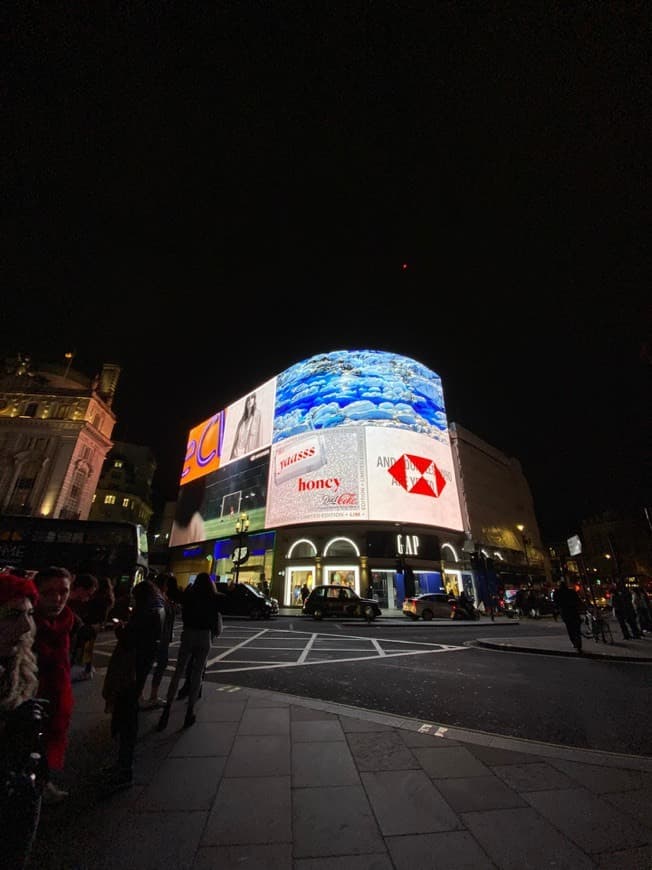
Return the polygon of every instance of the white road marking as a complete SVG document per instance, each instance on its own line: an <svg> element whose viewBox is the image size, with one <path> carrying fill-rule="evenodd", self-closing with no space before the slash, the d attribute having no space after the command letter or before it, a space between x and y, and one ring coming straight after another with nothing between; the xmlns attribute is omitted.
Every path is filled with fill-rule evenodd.
<svg viewBox="0 0 652 870"><path fill-rule="evenodd" d="M227 625L213 648L222 650L207 660L207 672L214 675L253 670L277 669L332 664L339 662L369 661L410 656L428 655L470 650L467 646L404 640L393 638L371 638L354 635L338 635L265 628L248 633L246 628ZM109 656L116 641L105 642L106 650L96 648L96 652L103 656ZM280 653L295 653L295 658L290 661L280 661L273 656ZM179 646L181 626L175 626L176 639L170 644L170 651ZM176 664L175 659L173 655L165 671L173 674ZM245 659L236 655L246 651L253 655ZM232 645L221 647L230 641L235 641ZM271 654L269 658L260 657L267 653Z"/></svg>
<svg viewBox="0 0 652 870"><path fill-rule="evenodd" d="M330 664L341 662L369 661L399 657L436 654L454 651L467 651L468 647L448 644L406 641L393 638L379 639L353 635L338 637L334 635L271 629L263 629L251 635L241 634L242 640L207 661L207 673L214 675L238 672L271 669L282 669ZM295 660L289 661L255 658L237 658L237 652L246 650L259 653L298 652ZM295 644L288 646L253 643L265 637L266 641L298 640L301 634L306 636L305 644L299 649ZM220 637L220 642L227 641L231 631L227 628ZM388 645L392 648L389 652L382 644ZM354 642L344 646L342 641ZM325 655L332 652L338 655Z"/></svg>

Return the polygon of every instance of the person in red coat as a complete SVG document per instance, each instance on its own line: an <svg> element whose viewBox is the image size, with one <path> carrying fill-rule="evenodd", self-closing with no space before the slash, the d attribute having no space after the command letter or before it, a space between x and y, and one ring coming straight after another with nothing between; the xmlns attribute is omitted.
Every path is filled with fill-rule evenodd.
<svg viewBox="0 0 652 870"><path fill-rule="evenodd" d="M48 717L45 734L45 744L50 772L63 770L73 706L70 654L70 637L76 625L76 617L67 605L72 579L69 571L61 567L50 567L37 573L34 579L39 595L35 611L35 620L37 628L34 648L37 656L39 676L38 697L49 700ZM69 793L60 788L50 779L46 785L43 794L44 803L54 803L63 800Z"/></svg>

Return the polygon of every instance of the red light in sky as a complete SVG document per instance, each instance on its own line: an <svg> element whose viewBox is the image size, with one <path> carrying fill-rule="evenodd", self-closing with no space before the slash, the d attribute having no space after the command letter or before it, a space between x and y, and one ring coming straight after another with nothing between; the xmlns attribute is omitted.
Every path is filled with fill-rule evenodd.
<svg viewBox="0 0 652 870"><path fill-rule="evenodd" d="M406 271L408 268L408 264L404 262L401 267L402 269L402 271Z"/></svg>

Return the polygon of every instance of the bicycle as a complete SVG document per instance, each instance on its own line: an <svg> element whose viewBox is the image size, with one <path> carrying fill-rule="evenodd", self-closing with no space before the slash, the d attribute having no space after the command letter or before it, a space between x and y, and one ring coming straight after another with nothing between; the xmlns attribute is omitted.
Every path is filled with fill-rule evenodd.
<svg viewBox="0 0 652 870"><path fill-rule="evenodd" d="M600 611L596 605L586 609L582 622L581 632L583 637L607 644L613 644L614 640L608 620Z"/></svg>

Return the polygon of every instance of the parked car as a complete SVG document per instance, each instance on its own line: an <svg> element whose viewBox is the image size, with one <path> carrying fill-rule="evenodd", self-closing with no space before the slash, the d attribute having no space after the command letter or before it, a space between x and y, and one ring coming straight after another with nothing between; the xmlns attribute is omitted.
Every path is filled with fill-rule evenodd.
<svg viewBox="0 0 652 870"><path fill-rule="evenodd" d="M342 618L351 617L358 617L363 618L369 622L382 614L381 608L374 599L360 597L353 589L347 586L334 584L330 585L322 585L314 587L303 604L302 611L303 615L310 615L317 620L330 616Z"/></svg>
<svg viewBox="0 0 652 870"><path fill-rule="evenodd" d="M244 582L232 584L221 582L216 584L217 590L226 596L222 601L221 613L226 617L236 616L254 619L267 619L280 613L277 599L264 595L248 583Z"/></svg>
<svg viewBox="0 0 652 870"><path fill-rule="evenodd" d="M417 596L405 598L403 602L402 609L404 615L414 620L421 618L426 621L430 621L434 618L451 618L451 609L450 596L446 593L425 593Z"/></svg>

